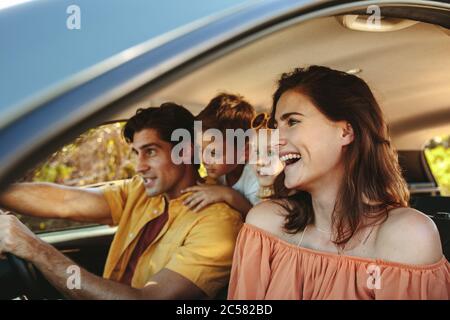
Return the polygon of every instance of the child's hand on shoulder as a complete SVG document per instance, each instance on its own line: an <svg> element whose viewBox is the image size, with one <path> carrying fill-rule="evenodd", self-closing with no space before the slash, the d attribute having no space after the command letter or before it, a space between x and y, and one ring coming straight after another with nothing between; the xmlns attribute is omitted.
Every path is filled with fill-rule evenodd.
<svg viewBox="0 0 450 320"><path fill-rule="evenodd" d="M222 202L226 202L227 197L230 192L230 187L219 185L214 185L198 183L198 185L196 186L189 187L181 191L184 195L184 193L193 192L184 200L184 204L194 211L197 212L201 210L207 206L214 203Z"/></svg>

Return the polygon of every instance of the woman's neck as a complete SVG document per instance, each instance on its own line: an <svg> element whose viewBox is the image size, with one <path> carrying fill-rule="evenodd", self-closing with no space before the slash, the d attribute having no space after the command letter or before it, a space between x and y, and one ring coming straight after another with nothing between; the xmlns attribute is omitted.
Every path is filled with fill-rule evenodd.
<svg viewBox="0 0 450 320"><path fill-rule="evenodd" d="M342 170L338 170L337 172L331 173L324 177L318 182L316 187L311 188L309 192L311 196L314 215L315 226L321 230L332 232L332 215L334 211L343 176Z"/></svg>

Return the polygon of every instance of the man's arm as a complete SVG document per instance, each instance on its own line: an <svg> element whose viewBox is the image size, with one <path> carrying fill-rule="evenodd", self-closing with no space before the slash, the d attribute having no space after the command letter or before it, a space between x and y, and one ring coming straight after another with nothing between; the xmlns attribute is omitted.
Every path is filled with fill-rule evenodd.
<svg viewBox="0 0 450 320"><path fill-rule="evenodd" d="M152 277L146 286L140 290L114 281L104 279L80 268L78 275L73 269L76 264L53 247L40 239L27 228L14 216L0 215L0 255L9 252L34 264L54 287L68 298L79 299L184 299L205 298L206 294L192 282L174 271L163 269ZM73 284L72 279L79 275L80 290L67 284Z"/></svg>
<svg viewBox="0 0 450 320"><path fill-rule="evenodd" d="M68 298L75 299L112 300L119 299L123 300L156 299L197 299L206 297L205 293L190 281L177 273L167 269L163 269L152 277L146 286L140 290L121 283L99 277L80 268L80 289L70 289L67 284L69 276L73 276L68 271L70 267L76 264L69 259L54 248L49 245L40 243L40 247L36 251L37 254L32 261L52 285Z"/></svg>
<svg viewBox="0 0 450 320"><path fill-rule="evenodd" d="M45 218L61 218L84 222L92 222L106 224L111 224L112 220L110 208L105 198L99 189L84 189L59 185L50 183L21 183L19 184L14 184L8 189L4 193L0 194L0 206L8 210L21 214Z"/></svg>

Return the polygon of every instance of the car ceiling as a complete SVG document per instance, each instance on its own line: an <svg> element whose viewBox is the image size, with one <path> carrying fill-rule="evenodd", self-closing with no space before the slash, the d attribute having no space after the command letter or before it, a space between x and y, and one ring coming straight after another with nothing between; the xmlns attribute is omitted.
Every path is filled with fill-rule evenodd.
<svg viewBox="0 0 450 320"><path fill-rule="evenodd" d="M441 27L419 22L402 30L386 32L368 32L351 30L342 26L336 17L327 17L308 21L275 32L223 56L171 83L157 92L151 94L116 116L121 119L131 116L138 107L154 106L166 101L173 101L187 106L196 115L213 96L223 91L241 94L260 111L269 109L271 105L271 96L275 89L275 83L280 74L296 67L318 64L345 71L357 68L363 70L358 75L368 82L382 108L390 127L393 141L396 147L401 150L419 150L432 136L450 134L450 31Z"/></svg>

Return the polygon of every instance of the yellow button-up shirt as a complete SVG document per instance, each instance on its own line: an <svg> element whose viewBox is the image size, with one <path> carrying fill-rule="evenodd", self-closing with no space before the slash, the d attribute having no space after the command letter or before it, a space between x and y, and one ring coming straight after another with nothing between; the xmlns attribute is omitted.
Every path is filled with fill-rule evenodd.
<svg viewBox="0 0 450 320"><path fill-rule="evenodd" d="M242 225L241 217L239 213L224 203L218 203L211 205L196 213L182 203L188 194L166 202L163 196L148 197L141 177L137 176L132 179L112 183L102 187L102 191L111 209L113 224L118 225L118 229L111 245L104 272L104 278L119 281L122 277L132 253L142 233L143 229L148 222L164 213L165 206L168 205L168 221L157 236L139 259L131 284L134 288L142 288L148 283L151 277L162 269L166 268L178 273L193 282L209 296L214 297L220 289L227 285L230 272L235 243L239 231Z"/></svg>

